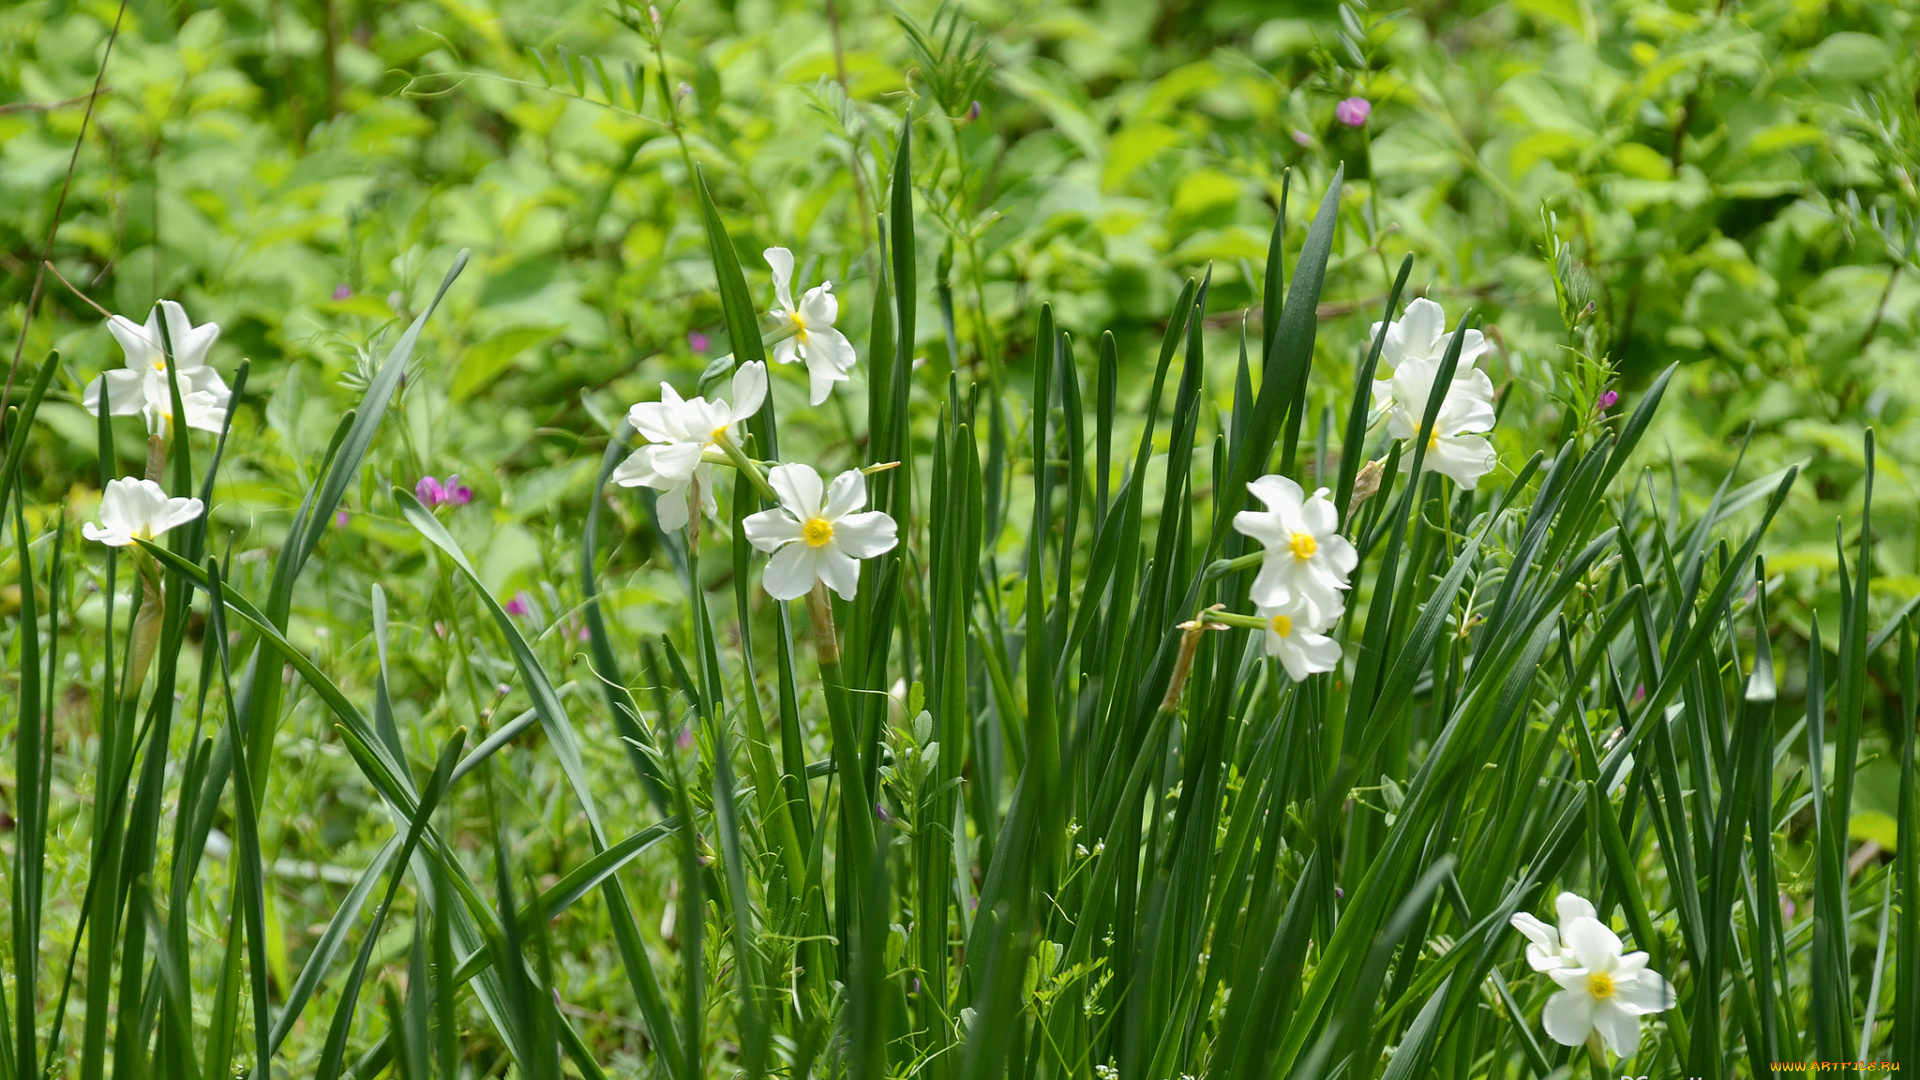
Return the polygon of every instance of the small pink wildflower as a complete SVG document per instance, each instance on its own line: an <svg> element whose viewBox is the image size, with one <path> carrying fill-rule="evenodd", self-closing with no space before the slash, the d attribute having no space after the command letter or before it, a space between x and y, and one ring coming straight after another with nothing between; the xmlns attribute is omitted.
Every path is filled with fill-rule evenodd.
<svg viewBox="0 0 1920 1080"><path fill-rule="evenodd" d="M448 494L445 488L435 477L428 475L421 478L414 487L414 493L419 500L430 509L448 500Z"/></svg>
<svg viewBox="0 0 1920 1080"><path fill-rule="evenodd" d="M1350 97L1338 103L1335 110L1336 119L1345 126L1357 128L1365 124L1372 110L1371 103L1362 97Z"/></svg>
<svg viewBox="0 0 1920 1080"><path fill-rule="evenodd" d="M451 474L448 478L445 485L445 501L457 506L467 505L472 499L472 490L466 485L458 482L458 474Z"/></svg>
<svg viewBox="0 0 1920 1080"><path fill-rule="evenodd" d="M696 353L706 353L711 345L710 338L705 333L695 330L688 333L688 343L691 350Z"/></svg>
<svg viewBox="0 0 1920 1080"><path fill-rule="evenodd" d="M332 291L331 298L336 301L342 301L352 297L353 291L350 285L345 283L341 283Z"/></svg>
<svg viewBox="0 0 1920 1080"><path fill-rule="evenodd" d="M351 516L347 510L343 509L337 512L334 519L335 527L345 528L348 524Z"/></svg>
<svg viewBox="0 0 1920 1080"><path fill-rule="evenodd" d="M531 598L526 591L522 590L517 592L505 605L505 609L509 615L519 617L529 615L532 609Z"/></svg>
<svg viewBox="0 0 1920 1080"><path fill-rule="evenodd" d="M1613 407L1619 400L1619 394L1613 390L1608 390L1601 395L1597 401L1597 406L1598 410L1603 412Z"/></svg>

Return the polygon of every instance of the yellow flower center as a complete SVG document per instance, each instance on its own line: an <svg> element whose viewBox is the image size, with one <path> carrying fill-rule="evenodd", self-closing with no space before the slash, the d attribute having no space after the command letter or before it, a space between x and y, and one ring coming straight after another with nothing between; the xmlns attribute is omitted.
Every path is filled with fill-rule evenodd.
<svg viewBox="0 0 1920 1080"><path fill-rule="evenodd" d="M833 524L825 518L816 516L806 521L802 531L802 537L809 546L817 548L827 545L832 541L834 534Z"/></svg>
<svg viewBox="0 0 1920 1080"><path fill-rule="evenodd" d="M1609 974L1601 972L1588 975L1588 988L1590 995L1596 999L1604 1000L1614 996L1616 992L1616 984Z"/></svg>
<svg viewBox="0 0 1920 1080"><path fill-rule="evenodd" d="M808 340L808 325L804 316L797 311L790 312L790 318L795 330L795 336L800 343L805 344Z"/></svg>
<svg viewBox="0 0 1920 1080"><path fill-rule="evenodd" d="M1430 436L1427 445L1427 450L1432 451L1436 450L1440 435L1436 429Z"/></svg>
<svg viewBox="0 0 1920 1080"><path fill-rule="evenodd" d="M1294 556L1298 560L1304 561L1311 558L1317 551L1317 541L1313 534L1306 532L1291 533L1289 544Z"/></svg>
<svg viewBox="0 0 1920 1080"><path fill-rule="evenodd" d="M1270 618L1270 626L1273 632L1284 638L1290 635L1292 627L1292 620L1288 615L1278 614Z"/></svg>

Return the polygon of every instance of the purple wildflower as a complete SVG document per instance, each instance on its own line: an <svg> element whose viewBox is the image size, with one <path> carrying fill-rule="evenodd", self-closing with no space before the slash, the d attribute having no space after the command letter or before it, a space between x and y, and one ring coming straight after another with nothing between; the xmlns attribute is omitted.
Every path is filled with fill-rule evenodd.
<svg viewBox="0 0 1920 1080"><path fill-rule="evenodd" d="M1313 145L1314 141L1313 137L1308 133L1299 129L1291 129L1290 134L1293 141L1298 145L1304 148L1309 148Z"/></svg>
<svg viewBox="0 0 1920 1080"><path fill-rule="evenodd" d="M688 343L691 350L696 353L704 353L710 348L711 342L709 336L695 329L688 334Z"/></svg>
<svg viewBox="0 0 1920 1080"><path fill-rule="evenodd" d="M334 519L336 527L343 528L347 526L351 516L347 510L343 509L337 512Z"/></svg>
<svg viewBox="0 0 1920 1080"><path fill-rule="evenodd" d="M1599 411L1605 411L1613 407L1619 400L1619 394L1613 390L1607 390L1597 399L1597 407Z"/></svg>
<svg viewBox="0 0 1920 1080"><path fill-rule="evenodd" d="M978 100L974 100L965 116L966 121L970 122L978 119L982 112L982 106Z"/></svg>
<svg viewBox="0 0 1920 1080"><path fill-rule="evenodd" d="M351 298L353 294L353 290L349 284L341 283L332 291L331 298L336 301L342 301Z"/></svg>
<svg viewBox="0 0 1920 1080"><path fill-rule="evenodd" d="M678 747L683 750L689 749L693 747L695 741L694 734L691 728L682 728L678 734L676 741Z"/></svg>
<svg viewBox="0 0 1920 1080"><path fill-rule="evenodd" d="M1350 97L1338 103L1335 110L1336 119L1345 126L1357 128L1365 124L1372 110L1371 103L1362 97Z"/></svg>
<svg viewBox="0 0 1920 1080"><path fill-rule="evenodd" d="M516 617L528 615L531 611L531 599L528 593L523 590L518 592L509 600L505 606L507 613Z"/></svg>
<svg viewBox="0 0 1920 1080"><path fill-rule="evenodd" d="M884 823L891 823L894 817L888 812L883 804L876 802L874 805L875 812L879 820Z"/></svg>
<svg viewBox="0 0 1920 1080"><path fill-rule="evenodd" d="M451 474L447 479L444 490L444 500L454 505L459 506L467 505L472 499L472 490L466 485L458 482L458 474Z"/></svg>
<svg viewBox="0 0 1920 1080"><path fill-rule="evenodd" d="M428 475L421 478L416 484L414 490L415 495L423 504L429 508L435 507L449 498L447 491L435 477Z"/></svg>

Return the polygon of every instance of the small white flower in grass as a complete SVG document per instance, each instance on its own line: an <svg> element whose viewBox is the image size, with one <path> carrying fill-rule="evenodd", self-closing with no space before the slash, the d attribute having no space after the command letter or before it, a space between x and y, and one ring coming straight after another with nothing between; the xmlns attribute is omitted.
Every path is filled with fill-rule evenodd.
<svg viewBox="0 0 1920 1080"><path fill-rule="evenodd" d="M747 538L753 546L772 555L763 575L763 586L774 599L789 600L804 596L820 581L845 600L854 599L858 582L858 560L878 556L897 545L896 522L882 511L859 512L866 499L864 476L858 469L844 471L825 488L816 470L803 464L782 464L770 469L768 481L779 499L779 507L750 515L743 521Z"/></svg>
<svg viewBox="0 0 1920 1080"><path fill-rule="evenodd" d="M795 264L792 253L784 247L772 247L763 254L771 269L778 307L771 314L781 331L788 333L772 347L774 359L782 364L803 361L808 368L810 379L810 404L822 404L831 393L833 383L846 380L856 361L853 345L833 325L837 315L837 299L831 292L832 282L825 282L806 291L796 306L790 286Z"/></svg>
<svg viewBox="0 0 1920 1080"><path fill-rule="evenodd" d="M690 485L697 480L705 509L711 514L717 512L710 475L711 471L703 456L723 438L736 442L741 436L740 425L760 409L766 395L767 381L765 364L756 361L739 366L732 381L733 404L719 398L710 402L701 396L683 400L670 384L661 383L661 401L632 405L627 420L647 442L617 467L610 479L623 487L644 486L663 492L656 506L659 526L668 532L688 525Z"/></svg>
<svg viewBox="0 0 1920 1080"><path fill-rule="evenodd" d="M1497 465L1497 456L1484 434L1494 427L1493 385L1485 372L1472 366L1488 347L1481 332L1469 329L1463 334L1461 355L1427 442L1425 464L1470 490ZM1402 318L1388 326L1382 348L1382 361L1394 369L1388 378L1376 381L1373 388L1374 407L1387 415L1389 436L1408 443L1417 437L1449 340L1442 307L1422 297L1411 302ZM1412 445L1402 448L1402 468L1411 468Z"/></svg>
<svg viewBox="0 0 1920 1080"><path fill-rule="evenodd" d="M1556 902L1561 925L1557 931L1531 916L1516 914L1510 922L1529 938L1528 961L1536 970L1545 972L1561 989L1548 1000L1541 1017L1547 1034L1562 1046L1578 1046L1596 1037L1619 1058L1631 1057L1640 1047L1640 1017L1673 1008L1676 996L1663 977L1647 968L1648 956L1645 952L1624 953L1620 939L1597 918L1591 905L1574 894L1562 893Z"/></svg>
<svg viewBox="0 0 1920 1080"><path fill-rule="evenodd" d="M207 364L207 355L220 333L218 325L210 322L195 327L180 304L164 299L151 313L144 327L118 314L108 319L108 328L125 353L125 366L99 375L84 389L83 402L89 411L98 416L103 386L106 391L111 415L145 415L151 433L164 434L173 412L162 318L174 350L172 366L176 376L188 427L219 432L231 393L217 372Z"/></svg>
<svg viewBox="0 0 1920 1080"><path fill-rule="evenodd" d="M1278 475L1266 475L1250 483L1248 490L1268 508L1263 511L1245 510L1234 515L1234 529L1264 545L1266 555L1250 591L1256 605L1283 606L1302 600L1316 631L1331 623L1343 607L1342 591L1348 588L1348 576L1357 564L1357 553L1349 541L1338 535L1338 515L1324 487L1308 497L1296 482Z"/></svg>
<svg viewBox="0 0 1920 1080"><path fill-rule="evenodd" d="M129 546L136 540L151 540L178 526L189 523L202 515L205 506L199 498L170 498L158 483L143 478L128 477L107 482L100 508L100 524L86 523L81 530L85 538L115 547Z"/></svg>
<svg viewBox="0 0 1920 1080"><path fill-rule="evenodd" d="M1258 606L1257 611L1266 624L1263 633L1267 654L1278 658L1292 679L1299 682L1314 673L1330 671L1337 667L1341 656L1340 645L1320 632L1340 614L1340 608L1320 609L1303 596L1294 596L1283 604Z"/></svg>

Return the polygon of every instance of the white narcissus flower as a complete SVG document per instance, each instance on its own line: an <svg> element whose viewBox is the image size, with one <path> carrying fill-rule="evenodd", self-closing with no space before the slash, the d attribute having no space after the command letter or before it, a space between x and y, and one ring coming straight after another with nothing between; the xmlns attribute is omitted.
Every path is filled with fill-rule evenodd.
<svg viewBox="0 0 1920 1080"><path fill-rule="evenodd" d="M136 540L151 540L174 528L200 518L205 506L199 498L170 498L158 483L143 478L127 477L108 482L100 506L100 524L86 523L81 530L85 538L115 547L128 546Z"/></svg>
<svg viewBox="0 0 1920 1080"><path fill-rule="evenodd" d="M1245 510L1234 515L1234 529L1264 545L1265 557L1250 592L1255 605L1282 606L1301 599L1316 630L1329 625L1343 607L1342 591L1348 588L1348 576L1357 564L1357 553L1349 541L1338 535L1338 514L1324 487L1308 498L1296 482L1278 475L1266 475L1248 484L1250 493L1268 507L1263 511Z"/></svg>
<svg viewBox="0 0 1920 1080"><path fill-rule="evenodd" d="M1547 1034L1562 1046L1579 1046L1595 1036L1618 1057L1628 1058L1637 1052L1640 1040L1640 1017L1674 1007L1675 994L1663 977L1647 968L1648 956L1645 952L1624 953L1620 939L1593 915L1590 903L1564 892L1557 902L1562 922L1557 935L1537 919L1515 915L1511 923L1530 939L1528 963L1547 974L1561 989L1548 1000L1541 1017Z"/></svg>
<svg viewBox="0 0 1920 1080"><path fill-rule="evenodd" d="M1314 673L1330 671L1337 667L1341 656L1340 645L1320 632L1341 614L1338 607L1328 610L1318 608L1303 595L1297 595L1278 605L1260 604L1257 613L1266 623L1263 635L1267 654L1278 658L1292 679L1299 682Z"/></svg>
<svg viewBox="0 0 1920 1080"><path fill-rule="evenodd" d="M189 427L216 432L221 430L231 392L216 371L207 364L207 355L220 333L218 325L210 322L195 327L180 304L164 299L151 313L144 327L118 314L108 319L108 328L124 350L125 366L99 375L84 389L83 402L88 410L98 416L103 385L106 391L111 415L145 415L150 433L164 434L172 416L173 406L167 371L168 362L161 329L163 313L174 353L172 363Z"/></svg>
<svg viewBox="0 0 1920 1080"><path fill-rule="evenodd" d="M1510 917L1510 924L1530 941L1525 953L1529 964L1536 971L1545 971L1572 965L1574 961L1564 946L1560 932L1554 927L1527 913L1521 912ZM1578 918L1597 919L1597 913L1590 902L1570 892L1562 892L1555 898L1556 912L1561 928L1569 927Z"/></svg>
<svg viewBox="0 0 1920 1080"><path fill-rule="evenodd" d="M1489 376L1472 365L1488 348L1483 335L1475 329L1463 334L1461 356L1427 442L1425 463L1469 490L1497 464L1497 456L1484 434L1494 427L1493 387ZM1387 415L1389 436L1405 441L1416 439L1448 342L1443 308L1421 297L1409 303L1403 318L1387 326L1381 359L1393 367L1392 375L1373 384L1374 407ZM1402 468L1411 468L1412 446L1403 450ZM1375 323L1372 331L1378 335L1380 324Z"/></svg>
<svg viewBox="0 0 1920 1080"><path fill-rule="evenodd" d="M610 479L623 487L644 486L663 492L656 504L657 519L662 530L673 531L689 524L689 486L697 480L706 512L718 513L710 477L711 469L703 456L723 438L737 442L741 435L740 425L760 409L768 389L765 364L757 361L742 364L735 372L732 384L733 404L717 398L710 402L701 396L683 400L670 384L661 383L661 401L636 404L629 409L628 422L647 442L617 467Z"/></svg>
<svg viewBox="0 0 1920 1080"><path fill-rule="evenodd" d="M768 482L780 500L778 507L750 515L743 521L746 538L755 547L772 555L762 577L765 590L777 600L791 600L807 594L817 582L823 582L844 600L853 600L858 584L858 560L873 557L892 549L897 544L896 522L883 511L858 512L866 500L864 476L858 469L843 471L825 488L816 470L803 464L783 464L770 468Z"/></svg>
<svg viewBox="0 0 1920 1080"><path fill-rule="evenodd" d="M825 282L807 291L796 306L790 288L795 263L792 253L784 247L772 247L763 253L771 269L778 307L771 313L781 330L789 335L774 343L773 358L782 364L804 361L810 373L810 404L819 405L831 395L833 382L847 380L856 360L854 349L845 336L833 326L837 313L837 299L831 292L832 282Z"/></svg>

